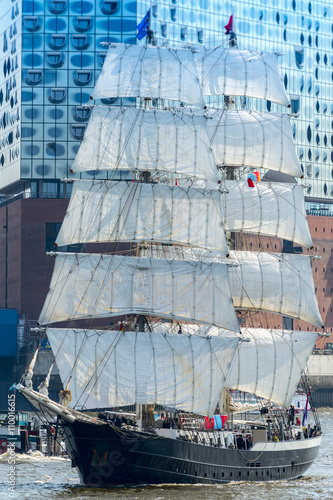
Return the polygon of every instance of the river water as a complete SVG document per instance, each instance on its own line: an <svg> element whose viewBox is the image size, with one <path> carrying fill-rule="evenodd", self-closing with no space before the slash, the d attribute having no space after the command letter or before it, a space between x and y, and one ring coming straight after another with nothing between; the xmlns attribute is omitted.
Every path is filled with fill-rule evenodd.
<svg viewBox="0 0 333 500"><path fill-rule="evenodd" d="M30 500L35 498L39 500L173 500L233 500L237 499L256 500L260 499L279 500L333 500L333 441L332 437L333 423L333 409L321 409L319 413L323 429L323 439L319 457L304 477L293 481L258 483L242 482L216 486L198 485L193 486L181 485L167 485L130 488L116 488L112 490L93 489L82 487L79 482L76 470L71 468L70 460L55 458L44 458L40 456L22 456L16 458L15 469L15 491L9 491L9 469L8 458L0 459L0 500Z"/></svg>

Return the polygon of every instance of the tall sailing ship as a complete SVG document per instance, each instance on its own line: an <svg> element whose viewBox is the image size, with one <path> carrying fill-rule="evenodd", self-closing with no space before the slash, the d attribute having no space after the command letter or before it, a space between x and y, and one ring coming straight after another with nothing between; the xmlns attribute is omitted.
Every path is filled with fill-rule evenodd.
<svg viewBox="0 0 333 500"><path fill-rule="evenodd" d="M316 300L310 255L237 250L236 240L247 235L270 236L312 249L304 203L303 186L293 178L303 176L296 154L288 114L258 112L234 107L237 96L269 100L286 107L290 105L278 70L278 54L240 50L236 47L194 48L164 48L146 45L111 44L92 98L117 105L91 106L90 120L71 172L86 173L84 180L73 180L71 200L56 243L54 272L39 323L46 330L64 386L59 404L47 398L47 379L38 392L32 389L31 368L17 389L38 409L57 417L64 427L68 452L84 484L106 487L118 484L161 483L223 483L242 480L265 481L300 477L316 458L321 440L320 422L307 438L287 410L318 335L314 332L239 327L241 314L265 311L323 326ZM244 391L258 397L261 415L238 421L228 390ZM260 169L274 171L286 182L259 181ZM220 110L209 105L215 98L224 103Z"/></svg>

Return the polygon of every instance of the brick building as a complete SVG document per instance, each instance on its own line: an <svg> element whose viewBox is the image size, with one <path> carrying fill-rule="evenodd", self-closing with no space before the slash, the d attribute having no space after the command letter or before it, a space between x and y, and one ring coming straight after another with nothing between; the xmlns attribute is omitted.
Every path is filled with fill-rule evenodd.
<svg viewBox="0 0 333 500"><path fill-rule="evenodd" d="M50 199L20 198L6 203L2 203L0 207L0 255L4 257L0 259L0 308L16 308L21 318L23 314L29 320L37 320L48 289L54 263L54 258L46 255L46 251L52 250L56 235L66 211L68 199Z"/></svg>
<svg viewBox="0 0 333 500"><path fill-rule="evenodd" d="M318 215L308 215L308 220L313 243L313 249L307 249L303 247L294 247L288 242L274 238L253 236L245 236L237 235L236 240L236 248L240 250L246 250L274 252L287 252L300 253L321 257L312 261L312 267L317 298L321 315L325 326L324 331L331 334L331 338L322 338L317 341L317 348L325 348L327 344L333 343L333 217ZM276 315L263 312L244 312L242 315L246 326L269 328L283 328L310 331L321 331L321 329L303 321L293 320Z"/></svg>

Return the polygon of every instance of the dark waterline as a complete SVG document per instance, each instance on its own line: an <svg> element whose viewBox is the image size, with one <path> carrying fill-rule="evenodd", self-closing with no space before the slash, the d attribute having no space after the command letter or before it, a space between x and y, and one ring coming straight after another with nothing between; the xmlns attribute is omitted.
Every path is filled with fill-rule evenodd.
<svg viewBox="0 0 333 500"><path fill-rule="evenodd" d="M304 477L293 481L258 483L241 482L215 486L209 485L167 485L140 487L131 489L117 488L110 490L90 489L81 486L75 469L71 469L70 460L44 458L26 458L17 461L15 465L16 481L16 487L14 492L8 491L9 486L9 464L5 460L0 459L0 500L30 500L35 498L39 500L107 500L206 500L232 500L236 499L253 500L263 499L276 500L333 500L333 441L332 437L333 421L333 409L321 409L320 413L323 429L323 440L319 457Z"/></svg>

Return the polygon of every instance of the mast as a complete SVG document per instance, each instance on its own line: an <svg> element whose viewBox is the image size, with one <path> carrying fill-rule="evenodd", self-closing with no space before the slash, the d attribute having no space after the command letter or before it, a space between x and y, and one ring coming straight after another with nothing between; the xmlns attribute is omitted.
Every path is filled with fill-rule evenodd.
<svg viewBox="0 0 333 500"><path fill-rule="evenodd" d="M143 429L154 426L154 413L155 405L136 404L137 420L139 427ZM147 45L154 46L156 45L154 37L154 33L152 29L152 0L150 0L149 21L146 41ZM147 321L147 317L140 314L138 317L138 329L140 332L144 332ZM151 176L150 172L146 170L142 172L141 181L145 184L149 184ZM150 109L151 99L145 97L144 102L144 106L146 110ZM139 255L143 253L147 247L147 244L144 240L139 249Z"/></svg>
<svg viewBox="0 0 333 500"><path fill-rule="evenodd" d="M150 0L149 18L147 34L146 43L149 47L155 45L154 33L152 29L152 0ZM148 412L148 408L144 408L139 406L138 410L139 416L141 415L142 424L143 428L147 427L149 418L147 414ZM139 331L144 332L147 321L147 316L139 314L137 322ZM147 170L142 172L141 178L141 182L145 184L150 183L151 176L150 172ZM138 250L138 255L144 255L147 246L147 242L143 241ZM151 98L144 98L144 109L150 109L151 102Z"/></svg>
<svg viewBox="0 0 333 500"><path fill-rule="evenodd" d="M234 96L230 96L226 95L228 96L224 96L225 108L228 112L234 109ZM235 250L235 232L231 231L226 233L227 240L229 244L229 250ZM232 25L232 28L229 37L229 48L237 48L237 38ZM234 168L227 166L226 169L226 180L234 180Z"/></svg>

